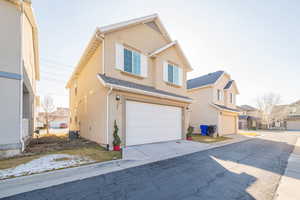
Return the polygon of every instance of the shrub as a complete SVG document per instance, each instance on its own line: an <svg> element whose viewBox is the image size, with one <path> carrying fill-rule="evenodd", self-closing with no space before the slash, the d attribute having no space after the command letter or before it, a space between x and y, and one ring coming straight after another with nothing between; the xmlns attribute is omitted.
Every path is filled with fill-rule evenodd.
<svg viewBox="0 0 300 200"><path fill-rule="evenodd" d="M119 136L118 137L118 133L119 129L117 125L116 120L114 122L114 127L113 138L114 136L113 145L115 146L119 146L121 144L121 140Z"/></svg>
<svg viewBox="0 0 300 200"><path fill-rule="evenodd" d="M187 130L187 137L192 137L192 133L194 132L194 127L193 126L189 126Z"/></svg>

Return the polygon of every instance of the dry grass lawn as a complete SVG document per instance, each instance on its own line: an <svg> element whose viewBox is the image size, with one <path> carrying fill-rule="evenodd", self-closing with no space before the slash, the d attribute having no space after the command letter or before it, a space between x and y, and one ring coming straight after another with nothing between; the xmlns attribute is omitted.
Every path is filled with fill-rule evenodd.
<svg viewBox="0 0 300 200"><path fill-rule="evenodd" d="M196 135L195 133L193 136L192 134L192 140L197 142L208 143L212 143L224 141L230 139L232 138L222 136L216 137L216 138L208 136L203 136L199 134Z"/></svg>
<svg viewBox="0 0 300 200"><path fill-rule="evenodd" d="M62 135L57 135L50 134L48 135L44 135L39 138L33 138L23 154L19 156L11 158L5 159L0 159L0 170L5 169L12 168L17 166L31 161L45 155L54 154L64 154L75 155L84 157L88 157L96 162L101 162L118 159L122 158L121 152L113 151L108 151L96 143L81 138L73 140L69 140L66 134ZM60 159L56 161L61 161Z"/></svg>

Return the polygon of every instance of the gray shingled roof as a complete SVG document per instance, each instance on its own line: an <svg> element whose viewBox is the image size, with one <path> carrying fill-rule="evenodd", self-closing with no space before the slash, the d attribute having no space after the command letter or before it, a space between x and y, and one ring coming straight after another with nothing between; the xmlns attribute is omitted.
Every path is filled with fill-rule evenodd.
<svg viewBox="0 0 300 200"><path fill-rule="evenodd" d="M189 100L193 100L191 98L184 96L179 95L161 90L156 89L153 87L144 85L131 82L114 78L110 77L107 76L102 74L98 74L102 80L106 83L122 86L130 88L137 89L144 91L156 93L170 96L175 97L181 98Z"/></svg>
<svg viewBox="0 0 300 200"><path fill-rule="evenodd" d="M225 105L213 104L222 109L223 109L236 112L241 112L237 109L235 109L224 106Z"/></svg>
<svg viewBox="0 0 300 200"><path fill-rule="evenodd" d="M238 107L242 110L250 111L254 111L257 110L257 109L249 105L242 105Z"/></svg>
<svg viewBox="0 0 300 200"><path fill-rule="evenodd" d="M215 71L217 72L210 73L206 75L198 77L197 78L191 79L187 81L187 89L190 89L199 87L207 85L214 84L221 76L224 72L225 71Z"/></svg>
<svg viewBox="0 0 300 200"><path fill-rule="evenodd" d="M228 81L229 82L225 85L224 89L229 89L233 83L234 81L235 80L232 80Z"/></svg>

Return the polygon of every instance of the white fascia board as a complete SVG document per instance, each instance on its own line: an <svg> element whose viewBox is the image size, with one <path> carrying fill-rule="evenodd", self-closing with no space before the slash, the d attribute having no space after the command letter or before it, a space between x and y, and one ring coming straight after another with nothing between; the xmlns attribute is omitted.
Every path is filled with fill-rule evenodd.
<svg viewBox="0 0 300 200"><path fill-rule="evenodd" d="M215 105L212 103L210 103L210 105L219 110L226 112L237 113L241 113L238 111L234 111L221 108L216 105Z"/></svg>
<svg viewBox="0 0 300 200"><path fill-rule="evenodd" d="M167 49L172 46L176 44L178 42L176 40L172 42L156 50L148 56L152 57Z"/></svg>
<svg viewBox="0 0 300 200"><path fill-rule="evenodd" d="M104 33L112 31L118 29L134 24L141 23L145 21L152 20L158 17L158 15L157 14L154 14L146 16L138 18L137 18L130 20L118 23L117 23L110 25L99 27L99 30L102 32L100 33Z"/></svg>

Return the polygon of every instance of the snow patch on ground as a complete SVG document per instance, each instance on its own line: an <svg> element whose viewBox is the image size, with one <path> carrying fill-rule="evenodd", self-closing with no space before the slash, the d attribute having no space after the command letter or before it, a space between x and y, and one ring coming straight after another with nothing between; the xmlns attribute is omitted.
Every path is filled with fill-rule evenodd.
<svg viewBox="0 0 300 200"><path fill-rule="evenodd" d="M43 172L45 171L74 166L81 164L89 163L94 162L94 160L84 157L74 155L62 154L51 154L53 155L49 155L43 156L37 159L35 159L27 163L19 165L17 167L1 170L0 171L0 179L9 178L7 177L14 176L19 176L26 175ZM58 160L61 159L63 160Z"/></svg>

